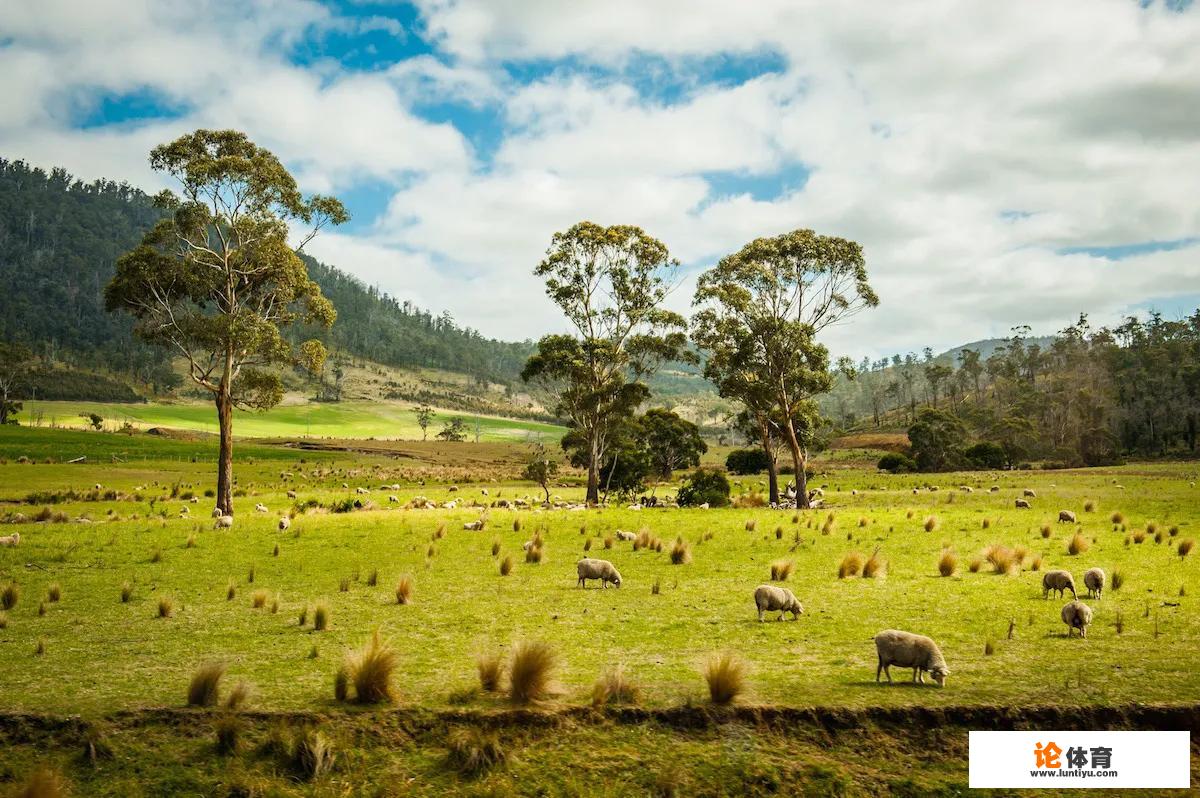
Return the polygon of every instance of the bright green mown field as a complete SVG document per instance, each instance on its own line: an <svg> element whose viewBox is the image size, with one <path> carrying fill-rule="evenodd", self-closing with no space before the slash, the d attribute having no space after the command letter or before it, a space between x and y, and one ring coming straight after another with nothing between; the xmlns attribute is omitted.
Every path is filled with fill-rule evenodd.
<svg viewBox="0 0 1200 798"><path fill-rule="evenodd" d="M420 439L422 435L410 403L373 401L349 401L338 403L316 403L284 404L267 411L236 411L234 418L235 435L245 437L315 437L402 439ZM109 427L116 428L127 421L138 428L162 427L212 433L217 433L215 410L207 403L140 404L54 401L27 402L21 418L28 420L36 411L45 424L83 428L88 423L80 413L98 413ZM428 430L431 439L451 417L458 416L466 421L468 439L473 440L478 423L480 440L522 441L529 439L559 440L564 431L561 427L539 422L477 415L449 410L439 410Z"/></svg>
<svg viewBox="0 0 1200 798"><path fill-rule="evenodd" d="M1180 557L1178 542L1200 536L1200 492L1196 464L1156 464L1083 471L885 476L865 469L833 471L816 479L828 485L827 509L798 513L757 509L489 511L484 532L463 530L480 509L404 510L386 496L487 501L534 494L533 486L502 483L408 485L394 492L379 487L396 479L394 461L325 455L302 463L293 451L286 458L239 465L238 515L233 530L213 530L206 498L195 504L163 496L212 485L211 466L181 458L112 465L0 464L0 517L47 508L67 514L71 522L2 524L0 534L21 533L19 548L0 548L0 586L15 582L21 595L0 633L0 708L93 716L129 708L182 705L188 678L200 663L217 659L229 665L229 681L249 681L258 709L330 709L334 673L343 656L377 629L401 651L397 685L403 704L437 708L475 681L473 655L527 639L546 640L560 654L561 702L584 703L599 672L618 662L642 685L647 706L668 706L705 698L698 666L710 652L731 648L750 663L748 702L800 706L1101 704L1200 701L1200 550ZM939 642L952 672L946 689L876 686L873 634L889 627L926 633ZM1096 617L1086 640L1068 639L1059 615L1063 600L1043 600L1039 574L1029 564L1041 556L1041 568L1068 568L1081 587L1083 570L1095 565L1124 574L1124 585L1093 602ZM807 610L799 622L757 623L751 594L779 559L795 562L788 583ZM287 533L275 530L290 486L302 500L371 499L377 509L298 515ZM625 578L622 589L576 588L575 564L590 539L592 555L612 559ZM968 571L968 563L993 542L1029 550L1024 570L1007 576ZM30 491L90 490L95 482L126 493L142 486L142 500L18 503ZM843 554L876 551L888 564L883 578L837 578ZM615 530L644 528L666 542L662 554L604 541ZM1066 551L1076 525L1055 523L1059 509L1075 510L1090 548L1074 557ZM320 633L298 625L300 611L326 602L332 628ZM521 544L539 530L546 541L543 563L524 563ZM958 553L958 572L945 579L936 570L943 545ZM392 591L406 573L415 581L413 604L398 606ZM691 562L673 566L667 552L678 536L691 546ZM278 598L278 613L250 607L256 589ZM517 562L510 576L501 577L492 541ZM1032 510L1014 510L1013 501L1026 486L1037 491ZM1152 523L1163 535L1126 544L1126 536ZM174 617L155 617L161 596L174 600ZM135 587L129 604L118 599L124 581ZM46 600L51 584L61 586L61 601ZM297 476L285 485L278 477L284 468ZM836 521L827 535L821 530L831 511ZM922 527L929 515L939 524L931 533ZM492 706L498 699L476 698L473 706ZM931 481L941 490L911 492ZM1122 512L1126 532L1109 519ZM578 487L556 491L578 499Z"/></svg>

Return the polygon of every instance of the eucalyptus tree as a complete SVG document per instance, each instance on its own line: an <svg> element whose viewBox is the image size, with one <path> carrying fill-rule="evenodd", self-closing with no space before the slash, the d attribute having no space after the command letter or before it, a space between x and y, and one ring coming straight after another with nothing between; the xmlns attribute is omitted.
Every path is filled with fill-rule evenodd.
<svg viewBox="0 0 1200 798"><path fill-rule="evenodd" d="M796 507L808 507L805 468L808 456L805 439L817 421L809 411L814 397L829 390L833 380L828 349L816 339L821 332L880 301L869 284L861 245L846 239L818 234L810 230L798 230L775 237L755 239L700 276L694 304L702 308L693 319L693 336L697 343L748 370L757 370L752 397L756 401L760 390L768 392L781 424L783 438L791 452L796 481Z"/></svg>
<svg viewBox="0 0 1200 798"><path fill-rule="evenodd" d="M554 411L569 422L585 445L588 475L586 501L599 502L599 470L606 456L613 432L650 395L644 381L663 361L696 360L687 347L685 318L662 307L678 264L665 245L634 226L620 225L605 227L586 221L554 235L544 260L535 268L535 275L544 279L547 294L563 312L573 332L543 336L521 373L524 380L542 382L559 397Z"/></svg>
<svg viewBox="0 0 1200 798"><path fill-rule="evenodd" d="M309 277L299 251L323 226L347 222L348 215L338 199L316 195L305 198L280 160L236 130L198 130L151 150L150 165L177 181L179 194L164 190L155 201L166 213L144 236L140 244L117 261L115 275L105 290L106 308L132 314L137 336L164 347L183 362L190 380L213 396L220 429L216 506L223 513L232 515L232 414L235 407L266 409L282 400L282 382L272 367L292 364L316 371L323 364L327 350L318 340L308 340L294 350L281 329L296 321L330 327L336 316L333 306ZM306 228L295 249L288 242L289 223Z"/></svg>

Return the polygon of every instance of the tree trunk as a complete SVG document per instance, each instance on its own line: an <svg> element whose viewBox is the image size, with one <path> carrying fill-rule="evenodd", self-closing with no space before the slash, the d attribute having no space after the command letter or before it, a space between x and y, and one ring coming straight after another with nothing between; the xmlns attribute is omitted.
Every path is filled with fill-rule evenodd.
<svg viewBox="0 0 1200 798"><path fill-rule="evenodd" d="M599 504L599 448L598 443L593 432L590 444L590 454L588 466L587 488L585 500L587 504Z"/></svg>
<svg viewBox="0 0 1200 798"><path fill-rule="evenodd" d="M767 458L768 470L769 502L773 505L779 505L778 471L767 425L765 421L760 423L760 441Z"/></svg>
<svg viewBox="0 0 1200 798"><path fill-rule="evenodd" d="M796 495L795 500L797 509L808 509L810 506L807 489L807 481L805 471L805 458L801 448L792 423L786 423L785 427L788 434L788 444L791 451L795 473Z"/></svg>
<svg viewBox="0 0 1200 798"><path fill-rule="evenodd" d="M216 402L220 431L220 438L218 468L218 477L216 493L216 506L224 515L233 515L232 492L233 475L232 470L233 443L232 436L232 417L233 403L227 388L223 385L216 395Z"/></svg>

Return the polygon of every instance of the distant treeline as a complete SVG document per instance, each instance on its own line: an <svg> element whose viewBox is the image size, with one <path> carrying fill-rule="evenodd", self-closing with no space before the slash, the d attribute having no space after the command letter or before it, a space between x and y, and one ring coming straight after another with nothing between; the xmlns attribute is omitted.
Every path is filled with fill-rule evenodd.
<svg viewBox="0 0 1200 798"><path fill-rule="evenodd" d="M0 161L0 340L26 344L44 363L64 364L87 371L108 371L157 393L179 385L166 352L135 340L129 315L106 313L101 292L113 274L116 258L139 242L142 233L159 218L149 196L128 184L102 180L83 184L62 169L43 170L19 161ZM440 368L500 383L514 383L533 345L496 341L455 323L447 313L438 315L382 293L337 269L307 258L311 275L338 309L337 323L323 336L331 348L392 366Z"/></svg>

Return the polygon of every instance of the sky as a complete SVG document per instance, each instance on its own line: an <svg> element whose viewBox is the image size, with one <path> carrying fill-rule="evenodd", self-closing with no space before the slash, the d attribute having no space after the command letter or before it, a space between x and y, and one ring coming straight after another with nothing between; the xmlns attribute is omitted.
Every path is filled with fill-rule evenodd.
<svg viewBox="0 0 1200 798"><path fill-rule="evenodd" d="M65 168L80 177L125 180L151 192L168 185L146 162L151 147L200 127L241 129L282 158L304 190L343 198L354 220L310 243L308 252L397 297L452 316L488 336L518 341L565 328L532 272L555 233L581 221L638 225L665 243L682 264L670 305L686 312L697 274L754 238L804 228L859 241L881 304L824 334L834 353L874 357L1001 336L1018 324L1053 333L1086 311L1095 325L1153 309L1177 319L1200 305L1200 14L1191 2L1119 0L918 0L902 3L694 0L418 0L414 3L174 0L0 0L0 157Z"/></svg>

